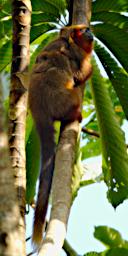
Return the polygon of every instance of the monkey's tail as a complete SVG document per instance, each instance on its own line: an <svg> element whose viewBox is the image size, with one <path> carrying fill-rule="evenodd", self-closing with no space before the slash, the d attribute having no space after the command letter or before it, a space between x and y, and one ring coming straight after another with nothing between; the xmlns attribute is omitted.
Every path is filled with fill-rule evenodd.
<svg viewBox="0 0 128 256"><path fill-rule="evenodd" d="M48 201L52 183L53 172L54 168L55 147L54 136L54 131L53 124L46 121L43 125L41 124L37 125L37 129L39 133L41 144L41 166L39 182L39 186L38 195L35 212L33 228L33 233L32 240L34 245L38 247L41 244L42 240L42 235L44 228L45 219L47 211L48 205Z"/></svg>

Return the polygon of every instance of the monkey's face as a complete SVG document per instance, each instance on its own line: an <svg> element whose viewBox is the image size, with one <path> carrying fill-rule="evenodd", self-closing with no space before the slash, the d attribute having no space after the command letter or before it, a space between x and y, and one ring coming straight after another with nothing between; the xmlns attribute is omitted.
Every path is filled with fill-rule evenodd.
<svg viewBox="0 0 128 256"><path fill-rule="evenodd" d="M82 29L78 28L75 29L74 28L71 34L71 37L76 44L83 49L88 53L92 53L91 52L93 48L93 36L89 28Z"/></svg>

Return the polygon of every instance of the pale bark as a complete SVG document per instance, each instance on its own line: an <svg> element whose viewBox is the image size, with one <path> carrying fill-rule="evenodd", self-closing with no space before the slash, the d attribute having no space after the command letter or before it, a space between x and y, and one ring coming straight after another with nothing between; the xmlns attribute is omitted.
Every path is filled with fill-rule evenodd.
<svg viewBox="0 0 128 256"><path fill-rule="evenodd" d="M26 255L25 248L25 225L24 221L25 209L25 201L26 179L26 168L25 145L25 132L26 124L27 102L27 92L25 86L19 78L19 73L25 72L28 70L29 60L29 50L30 32L31 10L31 0L24 0L20 1L16 0L12 0L12 9L13 31L13 42L12 46L13 50L12 58L11 79L10 99L9 122L9 141L13 173L15 177L15 184L17 189L17 193L20 210L20 214L21 216L19 220L19 225L21 230L21 234L20 238L22 246L22 251L20 255Z"/></svg>
<svg viewBox="0 0 128 256"><path fill-rule="evenodd" d="M2 86L0 83L0 255L4 256L5 255L7 256L22 255L22 248L20 240L20 232L18 222L19 224L19 218L20 214L16 195L16 189L14 185L14 178L12 170L11 165L9 154L9 149L7 131L7 120L5 120L5 113L2 102L3 102L2 91Z"/></svg>
<svg viewBox="0 0 128 256"><path fill-rule="evenodd" d="M52 208L50 221L44 242L41 250L39 254L41 256L49 256L53 255L55 256L59 255L65 238L66 234L67 223L69 215L72 202L72 178L73 166L75 159L75 148L79 129L79 125L77 121L69 125L67 125L61 135L59 143L56 154L55 167L54 175L53 179L52 196Z"/></svg>

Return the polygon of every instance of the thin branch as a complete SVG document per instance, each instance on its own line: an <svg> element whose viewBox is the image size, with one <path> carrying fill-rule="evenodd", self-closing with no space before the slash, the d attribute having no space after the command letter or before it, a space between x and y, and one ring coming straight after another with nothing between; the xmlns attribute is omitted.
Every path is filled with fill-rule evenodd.
<svg viewBox="0 0 128 256"><path fill-rule="evenodd" d="M26 242L30 240L31 239L31 235L30 237L26 238Z"/></svg>
<svg viewBox="0 0 128 256"><path fill-rule="evenodd" d="M29 256L30 256L36 253L36 250L33 251L26 255Z"/></svg>
<svg viewBox="0 0 128 256"><path fill-rule="evenodd" d="M63 248L66 253L67 256L78 256L78 253L74 250L66 239L65 239L64 243Z"/></svg>
<svg viewBox="0 0 128 256"><path fill-rule="evenodd" d="M83 127L82 129L82 133L83 132L96 137L99 138L100 136L99 132L95 131L94 130Z"/></svg>

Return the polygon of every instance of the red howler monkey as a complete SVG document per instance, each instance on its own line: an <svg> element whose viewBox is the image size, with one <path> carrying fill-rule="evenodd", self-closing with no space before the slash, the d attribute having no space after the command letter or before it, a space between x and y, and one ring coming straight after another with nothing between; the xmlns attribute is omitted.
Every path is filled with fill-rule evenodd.
<svg viewBox="0 0 128 256"><path fill-rule="evenodd" d="M53 122L57 120L68 123L77 120L80 122L82 118L80 109L81 101L80 85L88 79L92 72L92 68L90 62L93 45L93 38L89 28L85 28L85 25L77 25L63 28L60 33L59 38L52 42L46 47L44 49L37 58L36 63L33 69L30 82L29 93L29 104L36 126L40 138L41 150L41 165L38 197L35 212L33 231L33 243L38 246L42 240L42 232L48 205L48 201L51 188L54 167L55 147Z"/></svg>

